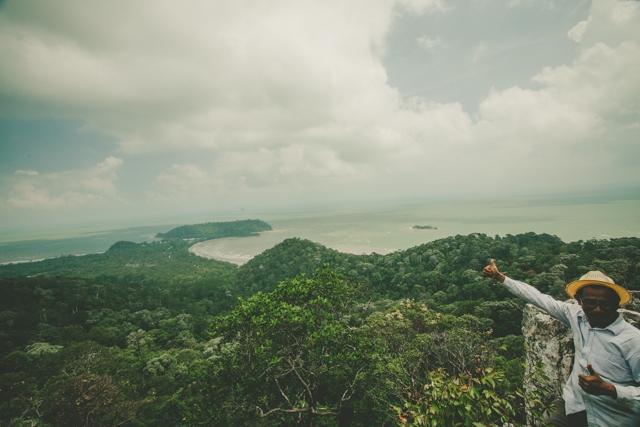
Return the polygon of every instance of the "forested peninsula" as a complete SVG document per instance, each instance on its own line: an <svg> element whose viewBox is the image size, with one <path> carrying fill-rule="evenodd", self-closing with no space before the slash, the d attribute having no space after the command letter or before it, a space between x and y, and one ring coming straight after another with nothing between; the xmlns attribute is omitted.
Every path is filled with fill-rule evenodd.
<svg viewBox="0 0 640 427"><path fill-rule="evenodd" d="M8 426L274 426L326 426L457 425L526 424L522 395L524 343L520 330L523 303L480 273L492 257L508 276L525 281L558 299L566 299L564 285L590 270L602 270L629 289L640 290L640 239L628 238L566 242L552 235L529 233L501 237L476 234L453 236L386 255L356 255L341 253L305 239L287 239L241 266L197 257L188 251L190 244L180 237L153 243L118 242L103 254L57 258L39 262L0 266L0 426ZM535 416L544 405L537 405L530 416Z"/></svg>
<svg viewBox="0 0 640 427"><path fill-rule="evenodd" d="M177 227L165 233L157 233L155 238L168 239L199 239L204 240L228 237L239 237L256 236L259 232L272 230L272 226L262 220L240 220L228 222L213 222L183 226Z"/></svg>

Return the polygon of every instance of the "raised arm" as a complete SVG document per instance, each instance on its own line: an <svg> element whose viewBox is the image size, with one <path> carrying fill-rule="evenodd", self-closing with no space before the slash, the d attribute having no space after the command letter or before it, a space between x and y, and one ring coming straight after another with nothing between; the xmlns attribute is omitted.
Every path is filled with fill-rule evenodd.
<svg viewBox="0 0 640 427"><path fill-rule="evenodd" d="M500 272L493 258L489 265L483 269L483 276L492 278L502 283L510 292L528 302L547 312L568 327L570 327L570 316L568 304L556 300L549 295L543 294L535 288L523 282L517 281L509 278Z"/></svg>

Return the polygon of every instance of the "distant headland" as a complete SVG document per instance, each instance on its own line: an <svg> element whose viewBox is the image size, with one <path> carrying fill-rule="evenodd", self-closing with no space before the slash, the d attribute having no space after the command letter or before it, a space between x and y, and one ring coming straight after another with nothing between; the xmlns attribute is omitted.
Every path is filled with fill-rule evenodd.
<svg viewBox="0 0 640 427"><path fill-rule="evenodd" d="M436 230L439 228L430 225L426 225L422 226L420 225L416 225L412 227L412 229L423 230Z"/></svg>
<svg viewBox="0 0 640 427"><path fill-rule="evenodd" d="M259 232L272 230L272 226L265 222L260 220L255 219L253 220L239 220L227 222L213 222L198 224L179 226L165 233L157 233L155 238L166 239L183 239L206 240L228 237L238 237L257 236Z"/></svg>

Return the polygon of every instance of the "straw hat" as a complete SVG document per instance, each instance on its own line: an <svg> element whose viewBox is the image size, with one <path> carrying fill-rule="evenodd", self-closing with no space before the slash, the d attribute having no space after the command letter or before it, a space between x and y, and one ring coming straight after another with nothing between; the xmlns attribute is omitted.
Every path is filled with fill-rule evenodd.
<svg viewBox="0 0 640 427"><path fill-rule="evenodd" d="M579 289L588 285L597 285L607 287L615 291L620 298L620 306L621 306L629 302L632 298L631 294L623 287L615 284L613 280L600 271L591 271L583 275L579 280L569 283L566 287L566 291L568 295L574 298Z"/></svg>

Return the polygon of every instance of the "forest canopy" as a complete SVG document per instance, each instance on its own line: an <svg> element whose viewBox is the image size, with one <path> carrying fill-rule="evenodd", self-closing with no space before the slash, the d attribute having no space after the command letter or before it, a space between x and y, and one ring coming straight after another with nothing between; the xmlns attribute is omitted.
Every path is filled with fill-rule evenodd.
<svg viewBox="0 0 640 427"><path fill-rule="evenodd" d="M235 273L236 266L228 263L199 257L187 250L192 244L181 240L174 240L165 242L137 243L121 241L114 244L105 253L80 256L66 256L35 262L12 264L0 266L0 277L33 276L60 276L90 278L101 278L108 281L142 282L143 283L153 281L171 284L192 282L208 278L219 278Z"/></svg>
<svg viewBox="0 0 640 427"><path fill-rule="evenodd" d="M128 426L290 426L294 425L343 426L407 425L420 422L452 425L472 419L485 425L524 424L526 413L521 395L524 348L520 329L523 303L480 273L492 257L508 276L525 281L559 299L566 299L564 285L590 270L602 270L629 289L640 289L640 239L634 238L565 242L552 235L528 233L514 236L457 235L389 254L356 255L341 253L304 239L287 239L241 266L198 257L188 251L190 243L180 240L151 243L118 242L103 254L57 258L39 262L0 266L0 425L77 426L119 425ZM473 412L484 404L478 395L496 402L495 412ZM440 413L423 412L437 400ZM450 389L446 399L429 391Z"/></svg>
<svg viewBox="0 0 640 427"><path fill-rule="evenodd" d="M273 230L270 224L260 220L255 219L253 220L240 220L228 222L213 222L183 226L177 227L165 233L157 233L155 237L165 239L214 239L228 237L240 237L255 236L259 232Z"/></svg>

